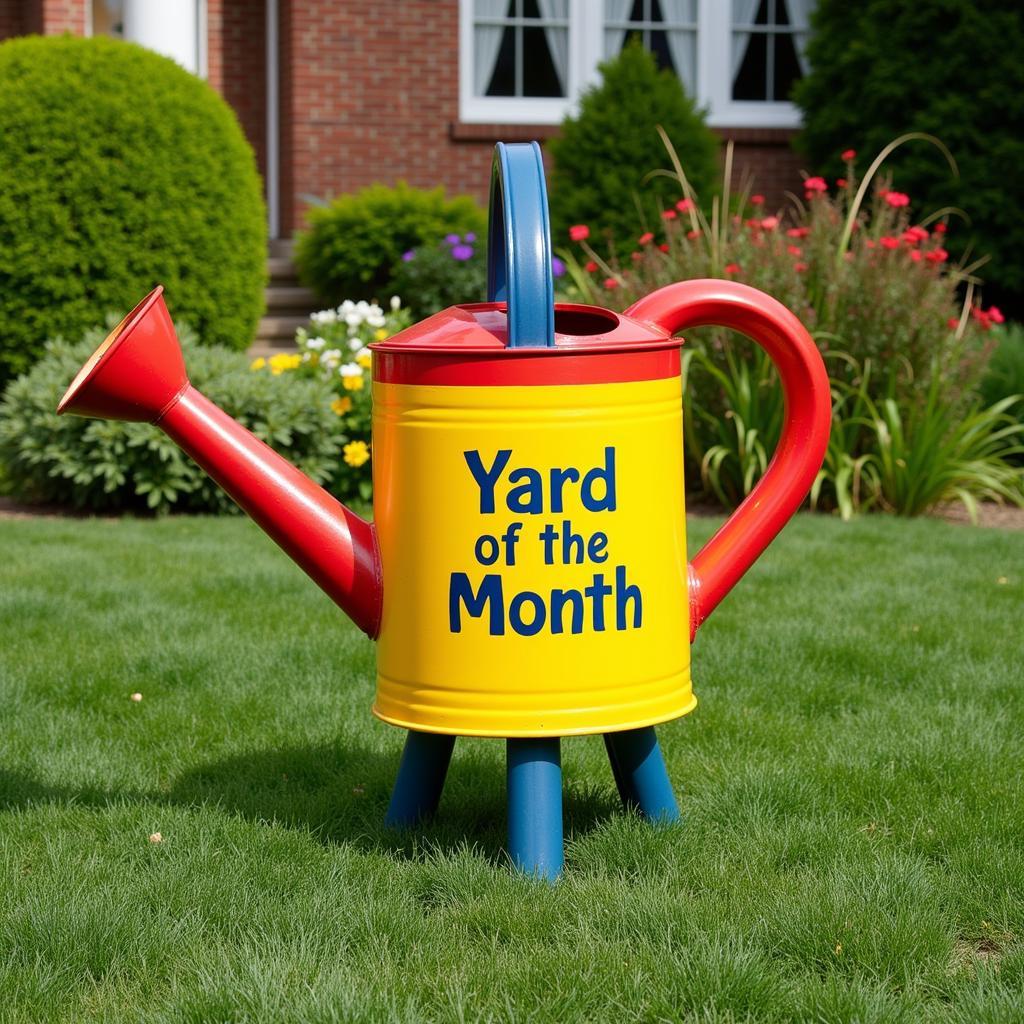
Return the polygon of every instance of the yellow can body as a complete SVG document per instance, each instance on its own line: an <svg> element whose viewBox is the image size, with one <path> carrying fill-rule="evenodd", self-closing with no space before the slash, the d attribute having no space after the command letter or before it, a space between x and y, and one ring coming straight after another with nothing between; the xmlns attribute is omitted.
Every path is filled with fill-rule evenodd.
<svg viewBox="0 0 1024 1024"><path fill-rule="evenodd" d="M691 689L682 453L681 381L678 372L661 378L605 383L468 386L373 382L375 517L385 581L374 714L386 721L409 729L459 735L517 737L604 733L655 724L686 714L696 703Z"/></svg>

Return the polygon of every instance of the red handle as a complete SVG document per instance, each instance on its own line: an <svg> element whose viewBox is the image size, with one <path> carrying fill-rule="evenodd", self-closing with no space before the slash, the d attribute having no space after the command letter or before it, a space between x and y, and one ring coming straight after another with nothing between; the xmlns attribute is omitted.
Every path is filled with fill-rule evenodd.
<svg viewBox="0 0 1024 1024"><path fill-rule="evenodd" d="M691 636L770 543L802 503L822 463L828 442L831 416L830 384L824 363L810 335L793 313L769 296L749 286L721 280L696 280L665 286L626 309L627 316L651 322L672 333L699 326L720 325L744 334L763 348L779 371L785 399L786 417L780 441L764 476L732 515L698 553L689 566L689 592Z"/></svg>

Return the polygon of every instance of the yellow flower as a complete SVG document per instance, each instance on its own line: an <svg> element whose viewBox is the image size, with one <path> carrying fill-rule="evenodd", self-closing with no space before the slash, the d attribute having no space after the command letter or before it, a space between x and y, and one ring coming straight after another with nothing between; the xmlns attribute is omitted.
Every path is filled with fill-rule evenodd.
<svg viewBox="0 0 1024 1024"><path fill-rule="evenodd" d="M250 365L250 370L257 371L263 368L266 364L266 358L260 357L253 361Z"/></svg>
<svg viewBox="0 0 1024 1024"><path fill-rule="evenodd" d="M361 376L346 376L342 378L343 387L349 391L356 391L361 390L364 386L364 378Z"/></svg>
<svg viewBox="0 0 1024 1024"><path fill-rule="evenodd" d="M356 355L355 359L356 363L364 369L368 369L371 367L372 357L370 353Z"/></svg>
<svg viewBox="0 0 1024 1024"><path fill-rule="evenodd" d="M385 340L389 336L388 331L384 328L379 328L375 333L374 337L375 341L379 342Z"/></svg>
<svg viewBox="0 0 1024 1024"><path fill-rule="evenodd" d="M285 371L294 369L301 365L301 354L295 354L279 353L272 356L269 361L269 365L273 374L278 375Z"/></svg>
<svg viewBox="0 0 1024 1024"><path fill-rule="evenodd" d="M351 410L353 402L351 398L346 396L337 398L332 402L330 407L337 415L341 416Z"/></svg>
<svg viewBox="0 0 1024 1024"><path fill-rule="evenodd" d="M346 464L355 468L361 467L370 459L370 453L367 445L364 441L358 440L349 443L344 446L343 453L343 457Z"/></svg>

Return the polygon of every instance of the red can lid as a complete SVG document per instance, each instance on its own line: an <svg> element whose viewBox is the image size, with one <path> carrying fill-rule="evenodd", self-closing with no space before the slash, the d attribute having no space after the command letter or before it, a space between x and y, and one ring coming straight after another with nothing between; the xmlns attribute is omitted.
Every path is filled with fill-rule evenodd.
<svg viewBox="0 0 1024 1024"><path fill-rule="evenodd" d="M506 304L502 303L477 303L450 307L390 338L369 345L375 354L373 379L387 383L404 383L472 385L533 385L601 383L655 379L679 373L679 348L684 339L670 336L659 327L599 307L561 303L554 306L554 347L508 347Z"/></svg>

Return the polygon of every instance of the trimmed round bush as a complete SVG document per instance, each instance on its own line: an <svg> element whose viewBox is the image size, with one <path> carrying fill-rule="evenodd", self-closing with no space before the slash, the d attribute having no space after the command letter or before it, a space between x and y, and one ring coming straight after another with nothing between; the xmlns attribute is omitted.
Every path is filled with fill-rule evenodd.
<svg viewBox="0 0 1024 1024"><path fill-rule="evenodd" d="M970 245L970 259L990 255L992 261L980 269L986 302L998 304L1009 316L1024 317L1024 195L1018 179L1024 156L1024 70L1024 21L1019 6L996 0L945 0L941 3L875 0L852 4L844 0L820 0L812 15L812 34L807 50L812 72L796 86L794 97L804 114L804 129L798 141L818 174L845 175L841 153L849 147L858 151L857 166L862 172L885 145L905 132L922 131L938 137L949 148L959 167L959 178L954 178L940 152L925 142L912 142L895 151L885 165L899 191L909 193L917 208L927 213L945 206L957 206L970 216L970 225L953 218L947 247L957 257Z"/></svg>
<svg viewBox="0 0 1024 1024"><path fill-rule="evenodd" d="M103 339L104 329L93 329L77 344L53 340L32 370L10 384L0 402L0 473L13 496L32 502L49 502L97 512L143 511L238 512L236 504L157 427L144 423L89 419L71 415L57 416L55 409L69 382ZM345 472L340 453L346 438L342 419L330 408L335 394L330 382L252 371L245 355L219 346L200 347L190 330L179 331L191 380L200 391L317 482L330 488L336 475Z"/></svg>
<svg viewBox="0 0 1024 1024"><path fill-rule="evenodd" d="M550 204L554 245L565 245L569 226L586 223L595 235L607 235L620 254L630 251L643 230L656 230L661 212L683 197L676 180L657 176L645 184L645 177L653 170L671 167L670 157L656 129L660 124L673 144L691 186L699 197L711 197L719 180L718 141L676 76L667 70L659 71L652 54L637 43L626 46L619 56L600 65L602 82L581 97L579 115L564 120L560 136L547 144L553 163L550 185Z"/></svg>
<svg viewBox="0 0 1024 1024"><path fill-rule="evenodd" d="M165 285L174 315L191 325L205 343L247 348L262 310L266 268L266 228L261 186L253 155L230 108L211 87L170 60L138 46L110 38L21 37L0 44L0 384L28 368L52 336L80 337L85 329L104 323L111 311L131 308L156 282Z"/></svg>
<svg viewBox="0 0 1024 1024"><path fill-rule="evenodd" d="M405 252L435 245L447 235L472 233L484 240L487 218L485 211L468 195L447 199L442 188L419 190L400 182L394 188L381 184L370 185L357 193L337 196L328 206L311 209L307 214L308 230L299 234L294 255L301 280L326 303L334 305L346 299L383 300L388 295L393 268Z"/></svg>

